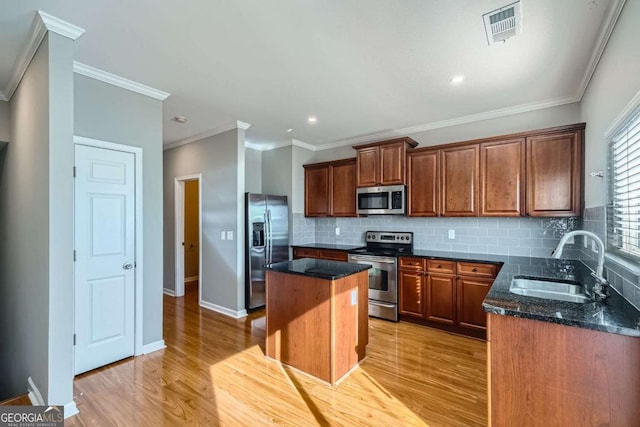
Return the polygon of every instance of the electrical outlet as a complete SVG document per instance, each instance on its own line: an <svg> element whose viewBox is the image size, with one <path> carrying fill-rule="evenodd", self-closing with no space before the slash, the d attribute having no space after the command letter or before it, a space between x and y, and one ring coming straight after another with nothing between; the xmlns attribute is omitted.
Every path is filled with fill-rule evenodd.
<svg viewBox="0 0 640 427"><path fill-rule="evenodd" d="M228 231L227 230L226 235L227 240L233 240L233 231Z"/></svg>
<svg viewBox="0 0 640 427"><path fill-rule="evenodd" d="M338 236L340 235L340 229L341 228L337 227L335 229L335 235Z"/></svg>
<svg viewBox="0 0 640 427"><path fill-rule="evenodd" d="M455 230L451 229L449 230L448 231L448 238L451 239L455 239Z"/></svg>
<svg viewBox="0 0 640 427"><path fill-rule="evenodd" d="M225 231L221 231L221 240L226 240L226 233Z"/></svg>
<svg viewBox="0 0 640 427"><path fill-rule="evenodd" d="M582 236L583 244L583 245L585 249L588 248L588 240L587 236Z"/></svg>

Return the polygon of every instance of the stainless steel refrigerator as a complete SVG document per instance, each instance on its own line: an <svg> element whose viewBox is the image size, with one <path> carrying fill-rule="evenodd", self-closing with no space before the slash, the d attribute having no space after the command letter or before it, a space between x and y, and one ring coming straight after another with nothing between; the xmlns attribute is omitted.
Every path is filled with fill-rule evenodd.
<svg viewBox="0 0 640 427"><path fill-rule="evenodd" d="M288 210L287 197L261 194L245 193L245 209L246 247L245 255L246 259L245 284L245 305L247 310L252 310L265 305L265 265L284 261L289 259L288 219Z"/></svg>

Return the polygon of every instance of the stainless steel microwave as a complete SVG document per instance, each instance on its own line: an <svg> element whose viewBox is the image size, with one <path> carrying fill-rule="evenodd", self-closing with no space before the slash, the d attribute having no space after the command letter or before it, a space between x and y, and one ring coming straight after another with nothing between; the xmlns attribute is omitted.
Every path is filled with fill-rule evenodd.
<svg viewBox="0 0 640 427"><path fill-rule="evenodd" d="M386 186L358 188L356 197L357 213L365 215L378 214L405 214L405 185L395 185L393 186Z"/></svg>

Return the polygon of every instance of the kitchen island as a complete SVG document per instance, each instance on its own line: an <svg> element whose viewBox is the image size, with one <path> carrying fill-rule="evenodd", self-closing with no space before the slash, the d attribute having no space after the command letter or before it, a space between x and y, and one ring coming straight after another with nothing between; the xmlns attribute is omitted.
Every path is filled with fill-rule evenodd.
<svg viewBox="0 0 640 427"><path fill-rule="evenodd" d="M341 262L304 258L270 265L267 269L266 286L266 356L309 374L334 386L365 358L368 341L368 270L371 266Z"/></svg>

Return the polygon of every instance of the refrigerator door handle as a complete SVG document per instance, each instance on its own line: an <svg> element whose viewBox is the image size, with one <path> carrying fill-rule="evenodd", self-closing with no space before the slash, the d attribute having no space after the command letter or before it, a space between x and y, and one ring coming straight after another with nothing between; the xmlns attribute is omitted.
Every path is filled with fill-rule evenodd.
<svg viewBox="0 0 640 427"><path fill-rule="evenodd" d="M268 208L267 213L268 233L267 238L267 242L269 250L268 253L268 262L270 265L273 261L273 235L272 231L271 210L269 209Z"/></svg>

